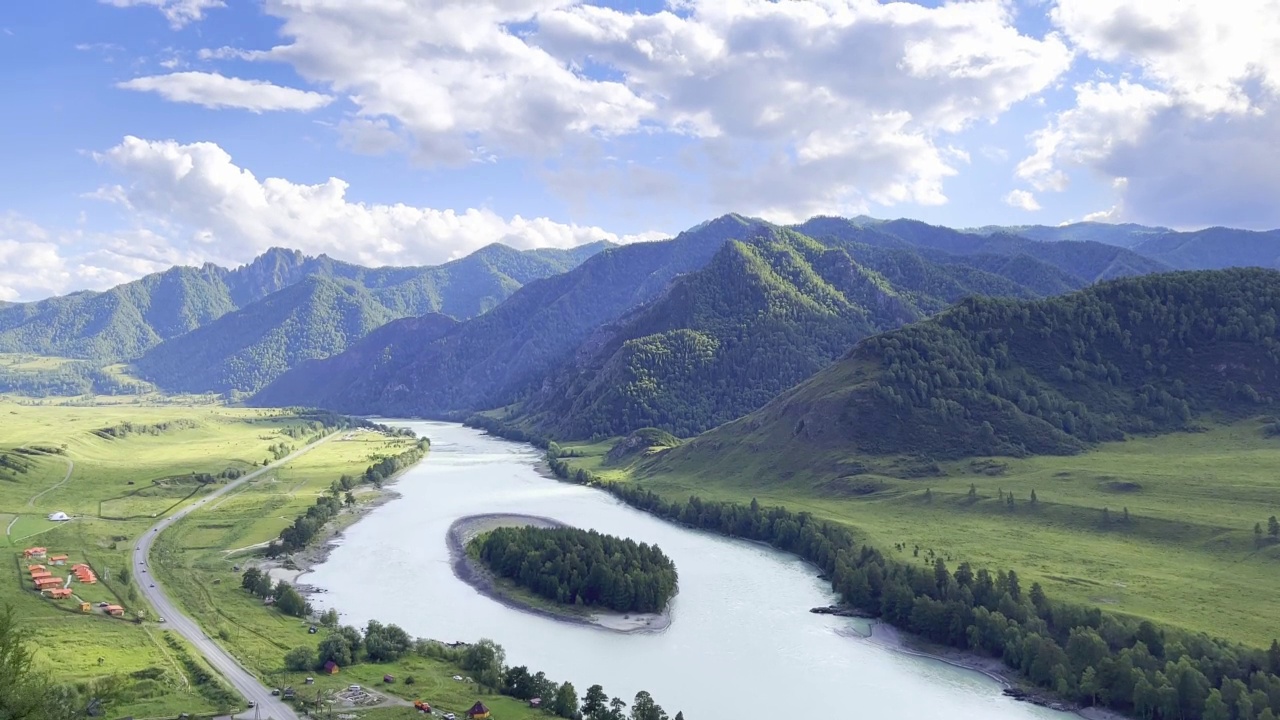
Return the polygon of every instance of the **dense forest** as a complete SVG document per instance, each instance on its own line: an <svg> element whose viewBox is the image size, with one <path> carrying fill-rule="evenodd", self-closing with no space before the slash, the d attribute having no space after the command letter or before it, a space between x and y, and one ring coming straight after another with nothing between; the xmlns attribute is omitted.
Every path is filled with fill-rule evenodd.
<svg viewBox="0 0 1280 720"><path fill-rule="evenodd" d="M1119 439L1125 434L1195 428L1195 418L1205 413L1260 414L1280 397L1280 343L1276 335L1280 304L1280 272L1256 269L1169 273L1110 281L1070 295L1030 302L980 298L968 299L935 318L864 340L841 360L749 416L718 428L673 452L672 459L703 452L727 442L766 442L796 457L815 456L829 451L922 454L939 458L976 455L1070 454L1099 441Z"/></svg>
<svg viewBox="0 0 1280 720"><path fill-rule="evenodd" d="M1107 707L1148 720L1273 720L1280 705L1280 644L1273 640L1268 649L1252 648L1050 598L1037 583L1024 588L1015 570L976 568L965 562L951 569L940 557L930 568L895 561L871 546L858 544L847 528L782 508L707 501L693 495L686 501L668 501L640 486L607 483L585 469L571 470L563 459L547 456L557 476L600 487L640 509L682 524L766 543L817 564L846 603L934 642L998 658L1033 684L1080 704Z"/></svg>
<svg viewBox="0 0 1280 720"><path fill-rule="evenodd" d="M618 612L660 612L677 590L677 571L671 560L656 546L575 528L502 527L483 534L469 543L468 551L476 554L489 569L542 597L564 604L606 608Z"/></svg>

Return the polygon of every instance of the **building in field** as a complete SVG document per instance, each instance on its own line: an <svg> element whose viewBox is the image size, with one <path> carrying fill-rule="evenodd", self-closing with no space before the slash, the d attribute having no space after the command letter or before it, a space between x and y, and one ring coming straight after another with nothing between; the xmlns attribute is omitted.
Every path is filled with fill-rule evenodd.
<svg viewBox="0 0 1280 720"><path fill-rule="evenodd" d="M340 668L334 661L330 660L324 664L323 668L323 672L330 675L339 673Z"/></svg>
<svg viewBox="0 0 1280 720"><path fill-rule="evenodd" d="M34 583L37 590L41 591L58 587L63 584L63 580L55 577L42 577L34 580Z"/></svg>
<svg viewBox="0 0 1280 720"><path fill-rule="evenodd" d="M491 716L490 711L482 702L478 701L466 712L466 716L471 720L488 720Z"/></svg>
<svg viewBox="0 0 1280 720"><path fill-rule="evenodd" d="M65 512L57 511L48 515L48 520L56 522L63 522L68 521L71 519Z"/></svg>
<svg viewBox="0 0 1280 720"><path fill-rule="evenodd" d="M117 617L122 617L124 614L124 607L117 605L109 605L104 609L107 614Z"/></svg>
<svg viewBox="0 0 1280 720"><path fill-rule="evenodd" d="M46 591L50 598L57 600L69 598L72 594L72 590L68 588L54 588Z"/></svg>
<svg viewBox="0 0 1280 720"><path fill-rule="evenodd" d="M49 564L59 566L65 565L68 560L68 556L65 554L55 554L48 557Z"/></svg>
<svg viewBox="0 0 1280 720"><path fill-rule="evenodd" d="M24 559L39 558L45 558L47 551L47 549L43 547L34 547L25 549L23 553Z"/></svg>

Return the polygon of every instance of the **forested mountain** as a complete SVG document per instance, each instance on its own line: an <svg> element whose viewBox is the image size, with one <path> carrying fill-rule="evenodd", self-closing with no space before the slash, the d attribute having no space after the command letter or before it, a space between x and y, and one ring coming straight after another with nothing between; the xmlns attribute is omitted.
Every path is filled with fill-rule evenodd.
<svg viewBox="0 0 1280 720"><path fill-rule="evenodd" d="M341 356L299 367L263 390L252 402L264 405L314 405L356 412L433 415L506 405L540 385L548 371L565 361L594 330L660 295L677 275L703 267L727 240L740 236L753 222L732 214L705 224L667 241L630 244L600 252L567 273L527 284L495 309L458 326L435 341L389 345L380 350L365 343L352 351L364 357L378 357L377 363L352 373L353 358ZM339 389L332 376L337 372L352 381Z"/></svg>
<svg viewBox="0 0 1280 720"><path fill-rule="evenodd" d="M80 292L41 301L0 305L0 352L19 352L87 359L102 363L134 359L161 342L181 335L312 276L351 281L368 289L372 297L393 317L439 312L461 318L472 317L498 304L525 282L563 272L612 244L603 242L566 250L544 249L522 252L500 245L490 245L468 256L437 267L367 268L322 257L308 257L295 250L272 249L242 267L227 269L209 263L199 268L175 267L102 292Z"/></svg>
<svg viewBox="0 0 1280 720"><path fill-rule="evenodd" d="M748 413L832 362L861 338L929 315L970 294L1036 298L1038 293L1004 277L962 264L940 266L909 249L885 249L851 243L832 248L791 230L759 224L723 247L706 267L676 280L662 297L594 335L571 362L551 373L542 387L515 415L549 435L565 438L622 435L639 428L657 427L680 436L691 436Z"/></svg>
<svg viewBox="0 0 1280 720"><path fill-rule="evenodd" d="M1090 241L1039 242L1007 233L980 235L906 219L868 222L829 217L816 217L794 228L825 243L837 239L889 247L899 247L904 243L925 251L941 252L949 256L993 255L1011 257L1025 256L1052 266L1086 284L1114 278L1171 270L1169 265L1117 246Z"/></svg>
<svg viewBox="0 0 1280 720"><path fill-rule="evenodd" d="M383 349L365 342L349 354L299 368L265 390L254 402L265 404L317 404L346 411L440 415L519 403L511 418L562 438L615 435L651 425L687 437L750 412L833 361L861 338L935 313L969 294L1032 298L1083 286L1078 279L1032 258L999 256L931 260L905 242L883 235L874 245L833 237L826 245L795 231L733 215L701 225L672 241L610 251L588 261L571 274L526 287L493 312L459 326L435 341L416 340ZM654 274L650 266L672 252L681 259L682 277L669 269Z"/></svg>
<svg viewBox="0 0 1280 720"><path fill-rule="evenodd" d="M1000 226L987 226L963 230L967 232L982 235L1009 234L1044 242L1075 241L1090 241L1132 249L1154 236L1174 232L1168 228L1128 223L1079 222L1056 226L1034 225Z"/></svg>
<svg viewBox="0 0 1280 720"><path fill-rule="evenodd" d="M1153 237L1134 248L1137 252L1159 259L1172 266L1181 269L1221 268L1253 266L1280 269L1280 230L1261 232L1217 227L1194 232L1178 233L1173 232Z"/></svg>
<svg viewBox="0 0 1280 720"><path fill-rule="evenodd" d="M1030 302L984 298L967 299L938 317L866 339L844 358L757 411L663 454L663 463L699 462L716 453L717 461L732 464L734 453L758 453L757 458L785 458L837 476L850 470L855 455L921 454L938 458L998 454L1063 454L1077 452L1095 441L1121 439L1125 433L1167 431L1189 427L1202 413L1255 414L1275 405L1280 397L1280 272L1258 269L1178 272L1110 281L1066 296ZM756 464L761 473L782 470Z"/></svg>
<svg viewBox="0 0 1280 720"><path fill-rule="evenodd" d="M1220 269L1230 267L1263 267L1280 269L1280 230L1256 231L1217 227L1194 231L1175 231L1168 228L1137 225L1087 222L1054 227L1044 226L990 226L967 231L982 235L1011 234L1035 240L1052 242L1090 240L1126 248L1176 269Z"/></svg>
<svg viewBox="0 0 1280 720"><path fill-rule="evenodd" d="M241 310L231 312L208 324L157 345L133 363L138 375L168 390L183 392L256 391L292 366L305 360L327 357L345 350L351 343L394 318L393 313L375 299L371 291L351 281L312 275Z"/></svg>

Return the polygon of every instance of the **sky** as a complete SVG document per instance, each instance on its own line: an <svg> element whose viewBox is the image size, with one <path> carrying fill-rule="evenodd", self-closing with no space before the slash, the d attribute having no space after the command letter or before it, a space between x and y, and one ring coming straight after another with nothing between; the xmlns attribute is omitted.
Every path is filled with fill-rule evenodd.
<svg viewBox="0 0 1280 720"><path fill-rule="evenodd" d="M365 264L438 264L497 241L521 248L659 239L730 211L787 223L818 215L906 217L957 227L1103 221L1197 228L1215 225L1265 229L1280 225L1280 0L664 0L62 0L4 3L0 13L0 184L0 301L25 301L83 289L101 289L177 264L241 265L271 246L289 247Z"/></svg>

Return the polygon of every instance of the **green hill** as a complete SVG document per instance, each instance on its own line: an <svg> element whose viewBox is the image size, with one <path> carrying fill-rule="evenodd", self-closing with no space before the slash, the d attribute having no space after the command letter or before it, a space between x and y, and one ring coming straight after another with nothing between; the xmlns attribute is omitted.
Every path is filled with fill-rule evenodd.
<svg viewBox="0 0 1280 720"><path fill-rule="evenodd" d="M29 303L0 305L0 352L27 353L92 360L101 363L134 359L164 341L175 338L312 276L350 281L365 288L394 317L438 312L461 318L473 317L495 306L525 283L565 271L612 244L602 242L567 250L545 249L521 252L495 243L461 259L438 266L367 268L334 260L326 256L308 257L295 250L273 248L246 265L229 270L209 263L199 268L175 267L102 292L81 292Z"/></svg>
<svg viewBox="0 0 1280 720"><path fill-rule="evenodd" d="M255 391L300 361L330 356L346 349L352 342L394 318L390 311L375 299L370 291L351 282L311 276L239 311L231 312L206 325L154 347L133 364L141 376L165 389L182 392L226 392L232 390Z"/></svg>
<svg viewBox="0 0 1280 720"><path fill-rule="evenodd" d="M342 356L325 363L310 363L282 377L253 398L256 405L313 405L353 412L434 416L506 405L537 388L551 369L560 365L600 326L615 321L629 310L659 296L676 276L703 267L723 244L752 226L752 221L731 214L666 241L631 244L597 253L569 272L525 285L499 306L432 341L387 346L381 350L365 345L357 352L380 360L361 372L343 371L353 360ZM336 372L351 380L339 388L331 374Z"/></svg>
<svg viewBox="0 0 1280 720"><path fill-rule="evenodd" d="M713 452L728 465L723 449L749 453L765 447L790 473L804 470L835 477L868 461L864 456L948 458L990 455L1072 454L1104 440L1119 440L1130 434L1192 429L1200 417L1256 415L1274 406L1280 394L1280 344L1276 336L1280 302L1280 272L1251 269L1170 273L1108 282L1071 295L1030 302L972 298L933 319L866 339L844 358L752 414L714 430L667 454L666 463Z"/></svg>
<svg viewBox="0 0 1280 720"><path fill-rule="evenodd" d="M686 438L746 414L829 364L861 338L919 319L971 294L1034 297L1038 294L1006 278L961 264L946 266L928 261L910 249L885 250L856 244L832 248L788 229L759 225L723 247L706 267L678 279L664 296L597 334L568 364L554 372L514 416L544 433L563 438L621 435L650 425Z"/></svg>

